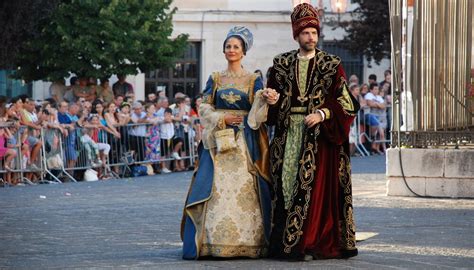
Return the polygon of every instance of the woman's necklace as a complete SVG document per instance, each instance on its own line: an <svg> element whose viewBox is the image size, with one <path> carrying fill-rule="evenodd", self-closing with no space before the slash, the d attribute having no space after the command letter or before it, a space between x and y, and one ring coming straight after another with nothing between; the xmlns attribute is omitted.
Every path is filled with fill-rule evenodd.
<svg viewBox="0 0 474 270"><path fill-rule="evenodd" d="M300 94L297 98L300 102L302 106L308 99L309 98L305 97L309 89L311 83L311 79L316 65L316 59L314 59L313 64L309 78L310 78L309 83L308 81L303 89L300 85L300 71L299 69L300 61L308 61L308 66L307 64L308 69L310 59L304 59L303 57L299 57L298 61L296 65L296 76L297 76L296 80L298 89ZM303 76L305 78L301 78L306 82L307 78L307 76ZM307 72L305 72L306 74L307 75Z"/></svg>
<svg viewBox="0 0 474 270"><path fill-rule="evenodd" d="M243 69L239 72L234 72L227 69L221 72L221 75L230 78L240 78L245 76L248 75L248 71L247 71Z"/></svg>

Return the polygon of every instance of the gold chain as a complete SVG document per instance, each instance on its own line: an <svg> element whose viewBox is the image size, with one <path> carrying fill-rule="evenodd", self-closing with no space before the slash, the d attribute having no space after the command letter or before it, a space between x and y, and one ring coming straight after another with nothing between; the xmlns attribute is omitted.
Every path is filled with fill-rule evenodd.
<svg viewBox="0 0 474 270"><path fill-rule="evenodd" d="M309 89L311 83L311 79L316 65L316 59L314 59L313 64L313 66L311 70L309 78L310 78L309 82L307 82L305 89L301 90L299 79L299 60L300 62L299 58L298 61L296 65L296 80L298 89L300 94L297 99L303 104L304 102L308 100L309 99L305 97ZM303 79L307 80L307 77ZM308 60L311 61L311 60L312 59ZM309 63L308 66L309 68Z"/></svg>

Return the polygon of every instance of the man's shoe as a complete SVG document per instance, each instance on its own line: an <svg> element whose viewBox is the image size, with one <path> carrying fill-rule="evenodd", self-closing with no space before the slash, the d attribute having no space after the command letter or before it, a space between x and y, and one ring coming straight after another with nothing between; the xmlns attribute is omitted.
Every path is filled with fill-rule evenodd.
<svg viewBox="0 0 474 270"><path fill-rule="evenodd" d="M164 168L160 171L163 173L171 173L171 171L169 169L165 168Z"/></svg>
<svg viewBox="0 0 474 270"><path fill-rule="evenodd" d="M181 158L177 152L173 152L171 155L174 159L179 160L181 160Z"/></svg>
<svg viewBox="0 0 474 270"><path fill-rule="evenodd" d="M312 255L310 255L306 254L304 257L304 261L310 261L314 259Z"/></svg>

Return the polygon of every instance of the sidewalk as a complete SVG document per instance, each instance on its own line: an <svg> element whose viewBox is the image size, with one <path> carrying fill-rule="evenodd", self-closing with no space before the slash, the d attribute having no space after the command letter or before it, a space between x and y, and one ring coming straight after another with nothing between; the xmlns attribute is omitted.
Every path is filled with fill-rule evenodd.
<svg viewBox="0 0 474 270"><path fill-rule="evenodd" d="M0 269L63 269L67 268L156 269L238 269L311 269L315 268L328 269L436 269L471 268L474 264L474 200L441 200L395 197L385 197L385 175L359 168L367 163L384 162L381 157L370 160L353 160L353 176L355 215L358 232L375 233L373 237L358 243L359 256L348 260L331 260L290 263L267 259L252 260L181 261L181 246L179 231L182 206L191 176L189 172L130 179L87 183L70 183L59 185L42 185L31 187L0 188Z"/></svg>

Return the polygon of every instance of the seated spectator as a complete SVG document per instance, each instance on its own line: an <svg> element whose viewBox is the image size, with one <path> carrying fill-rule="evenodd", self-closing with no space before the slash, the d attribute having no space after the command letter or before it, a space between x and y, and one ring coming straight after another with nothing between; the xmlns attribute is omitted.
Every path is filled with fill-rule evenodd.
<svg viewBox="0 0 474 270"><path fill-rule="evenodd" d="M100 158L99 153L99 148L98 143L95 142L92 138L92 130L88 128L83 128L82 131L83 135L81 137L81 142L85 148L86 149L87 159L91 162L91 166L94 167L98 167L104 164Z"/></svg>
<svg viewBox="0 0 474 270"><path fill-rule="evenodd" d="M100 139L100 132L104 130L105 126L100 122L99 117L97 114L91 114L88 120L88 125L87 123L84 127L90 130L91 131L90 136L92 139L97 145L100 154L99 155L101 162L102 166L106 167L106 159L108 156L110 152L110 144L109 144L105 142Z"/></svg>

